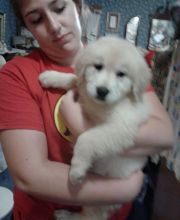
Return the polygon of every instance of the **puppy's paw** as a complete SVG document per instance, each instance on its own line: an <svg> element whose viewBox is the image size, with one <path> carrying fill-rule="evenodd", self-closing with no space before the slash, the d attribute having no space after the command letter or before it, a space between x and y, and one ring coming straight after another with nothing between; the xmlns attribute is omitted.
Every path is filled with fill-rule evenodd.
<svg viewBox="0 0 180 220"><path fill-rule="evenodd" d="M46 71L42 73L41 73L39 77L39 80L41 84L44 88L50 88L63 89L67 90L72 88L76 86L77 82L77 76L73 74L71 74L55 71Z"/></svg>
<svg viewBox="0 0 180 220"><path fill-rule="evenodd" d="M41 84L44 88L56 88L57 86L57 79L59 75L60 74L55 71L44 71L44 72L40 74L39 79L39 80Z"/></svg>
<svg viewBox="0 0 180 220"><path fill-rule="evenodd" d="M56 220L68 220L72 219L70 218L72 214L71 213L71 212L64 210L56 210L54 214Z"/></svg>
<svg viewBox="0 0 180 220"><path fill-rule="evenodd" d="M75 186L80 185L83 181L86 175L86 170L85 170L78 166L73 166L70 168L69 177L70 183Z"/></svg>

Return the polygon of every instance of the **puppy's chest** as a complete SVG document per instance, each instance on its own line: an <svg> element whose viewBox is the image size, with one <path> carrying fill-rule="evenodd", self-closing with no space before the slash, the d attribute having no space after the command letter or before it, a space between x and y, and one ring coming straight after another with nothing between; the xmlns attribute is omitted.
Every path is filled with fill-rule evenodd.
<svg viewBox="0 0 180 220"><path fill-rule="evenodd" d="M86 112L87 117L91 123L92 126L95 126L99 124L105 124L103 123L113 122L111 121L115 120L115 117L117 120L118 115L119 114L114 112L113 114L113 111L108 111L102 110L100 111L96 109L94 109L94 110L90 112L91 111ZM116 118L115 116L116 114Z"/></svg>
<svg viewBox="0 0 180 220"><path fill-rule="evenodd" d="M92 126L92 127L97 125L104 124L113 124L111 123L118 124L132 124L133 122L134 126L135 126L145 119L147 114L147 106L143 103L133 103L128 100L123 101L125 102L118 103L117 105L107 106L109 107L103 106L105 107L99 106L93 106L89 105L87 109L85 104L83 107L84 107L84 111L87 116L91 122Z"/></svg>

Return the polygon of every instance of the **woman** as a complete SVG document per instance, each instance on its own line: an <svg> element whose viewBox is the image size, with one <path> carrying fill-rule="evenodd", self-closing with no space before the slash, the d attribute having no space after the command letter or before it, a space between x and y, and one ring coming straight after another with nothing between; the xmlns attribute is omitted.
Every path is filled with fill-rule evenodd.
<svg viewBox="0 0 180 220"><path fill-rule="evenodd" d="M79 20L79 16L81 12L82 4L81 0L13 0L17 14L39 43L41 49L37 49L27 56L23 57L17 57L9 62L1 69L0 76L0 137L7 163L16 186L14 192L14 219L47 220L53 219L54 210L62 208L79 211L78 205L91 205L117 203L125 203L134 199L139 192L141 188L143 180L143 174L138 172L124 180L107 179L90 174L80 188L74 188L69 184L68 179L69 164L71 159L72 153L69 143L65 135L66 131L60 134L55 122L57 110L59 105L59 100L64 91L58 91L51 89L47 90L42 88L38 81L39 74L45 70L51 69L69 73L73 72L74 59L82 47L81 38L81 28ZM168 148L172 143L172 130L170 121L154 93L152 91L146 94L146 96L153 106L152 118L139 131L136 142L139 149L133 150L128 155L139 154L148 154L158 152L164 148ZM73 91L69 91L65 97L61 106L61 111L70 129L75 137L83 131L84 121L79 107L73 98ZM74 125L75 118L73 113L76 111L78 119L77 129ZM124 207L114 219L120 219L124 212ZM143 151L142 146L147 146ZM163 137L160 136L161 132L163 132Z"/></svg>

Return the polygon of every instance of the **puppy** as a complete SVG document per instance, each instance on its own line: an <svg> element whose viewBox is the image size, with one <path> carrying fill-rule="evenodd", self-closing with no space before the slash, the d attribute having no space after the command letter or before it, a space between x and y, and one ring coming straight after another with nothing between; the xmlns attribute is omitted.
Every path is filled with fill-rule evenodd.
<svg viewBox="0 0 180 220"><path fill-rule="evenodd" d="M121 155L124 151L133 147L136 134L140 125L148 119L150 106L145 101L143 95L146 87L151 78L150 69L136 47L125 40L113 37L103 37L85 47L78 57L76 64L77 85L79 96L79 101L86 116L92 123L92 127L80 135L75 143L73 157L71 161L71 166L69 176L71 184L80 184L85 177L88 170L97 174L114 178L124 178L143 168L147 158L142 156L134 157L126 157ZM57 213L57 219L72 220L106 220L119 205L115 206L91 207L85 207L82 213L69 213L65 211L61 211ZM51 78L56 77L56 82L59 82L58 87L61 88L62 79L58 80L59 76L62 78L64 74L50 73L46 72L39 77L43 85L43 78L45 84L51 84ZM70 76L69 80L73 85L75 81L74 76Z"/></svg>

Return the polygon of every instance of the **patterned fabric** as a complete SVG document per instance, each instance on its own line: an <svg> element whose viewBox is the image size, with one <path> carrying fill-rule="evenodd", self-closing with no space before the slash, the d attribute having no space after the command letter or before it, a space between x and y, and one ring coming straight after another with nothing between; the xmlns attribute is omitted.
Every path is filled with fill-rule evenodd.
<svg viewBox="0 0 180 220"><path fill-rule="evenodd" d="M168 52L156 52L153 58L152 65L151 63L153 75L152 84L160 101L163 102L164 93L166 84L166 82L169 70L170 62L171 62L172 52L170 51L166 51Z"/></svg>
<svg viewBox="0 0 180 220"><path fill-rule="evenodd" d="M167 164L169 168L175 170L173 169L175 168L177 178L180 178L180 41L176 41L175 48L172 60L172 62L167 79L164 98L163 103L167 110L171 118L173 125L175 138L175 142L173 150L168 154L168 160ZM175 164L177 165L174 167L174 163Z"/></svg>

